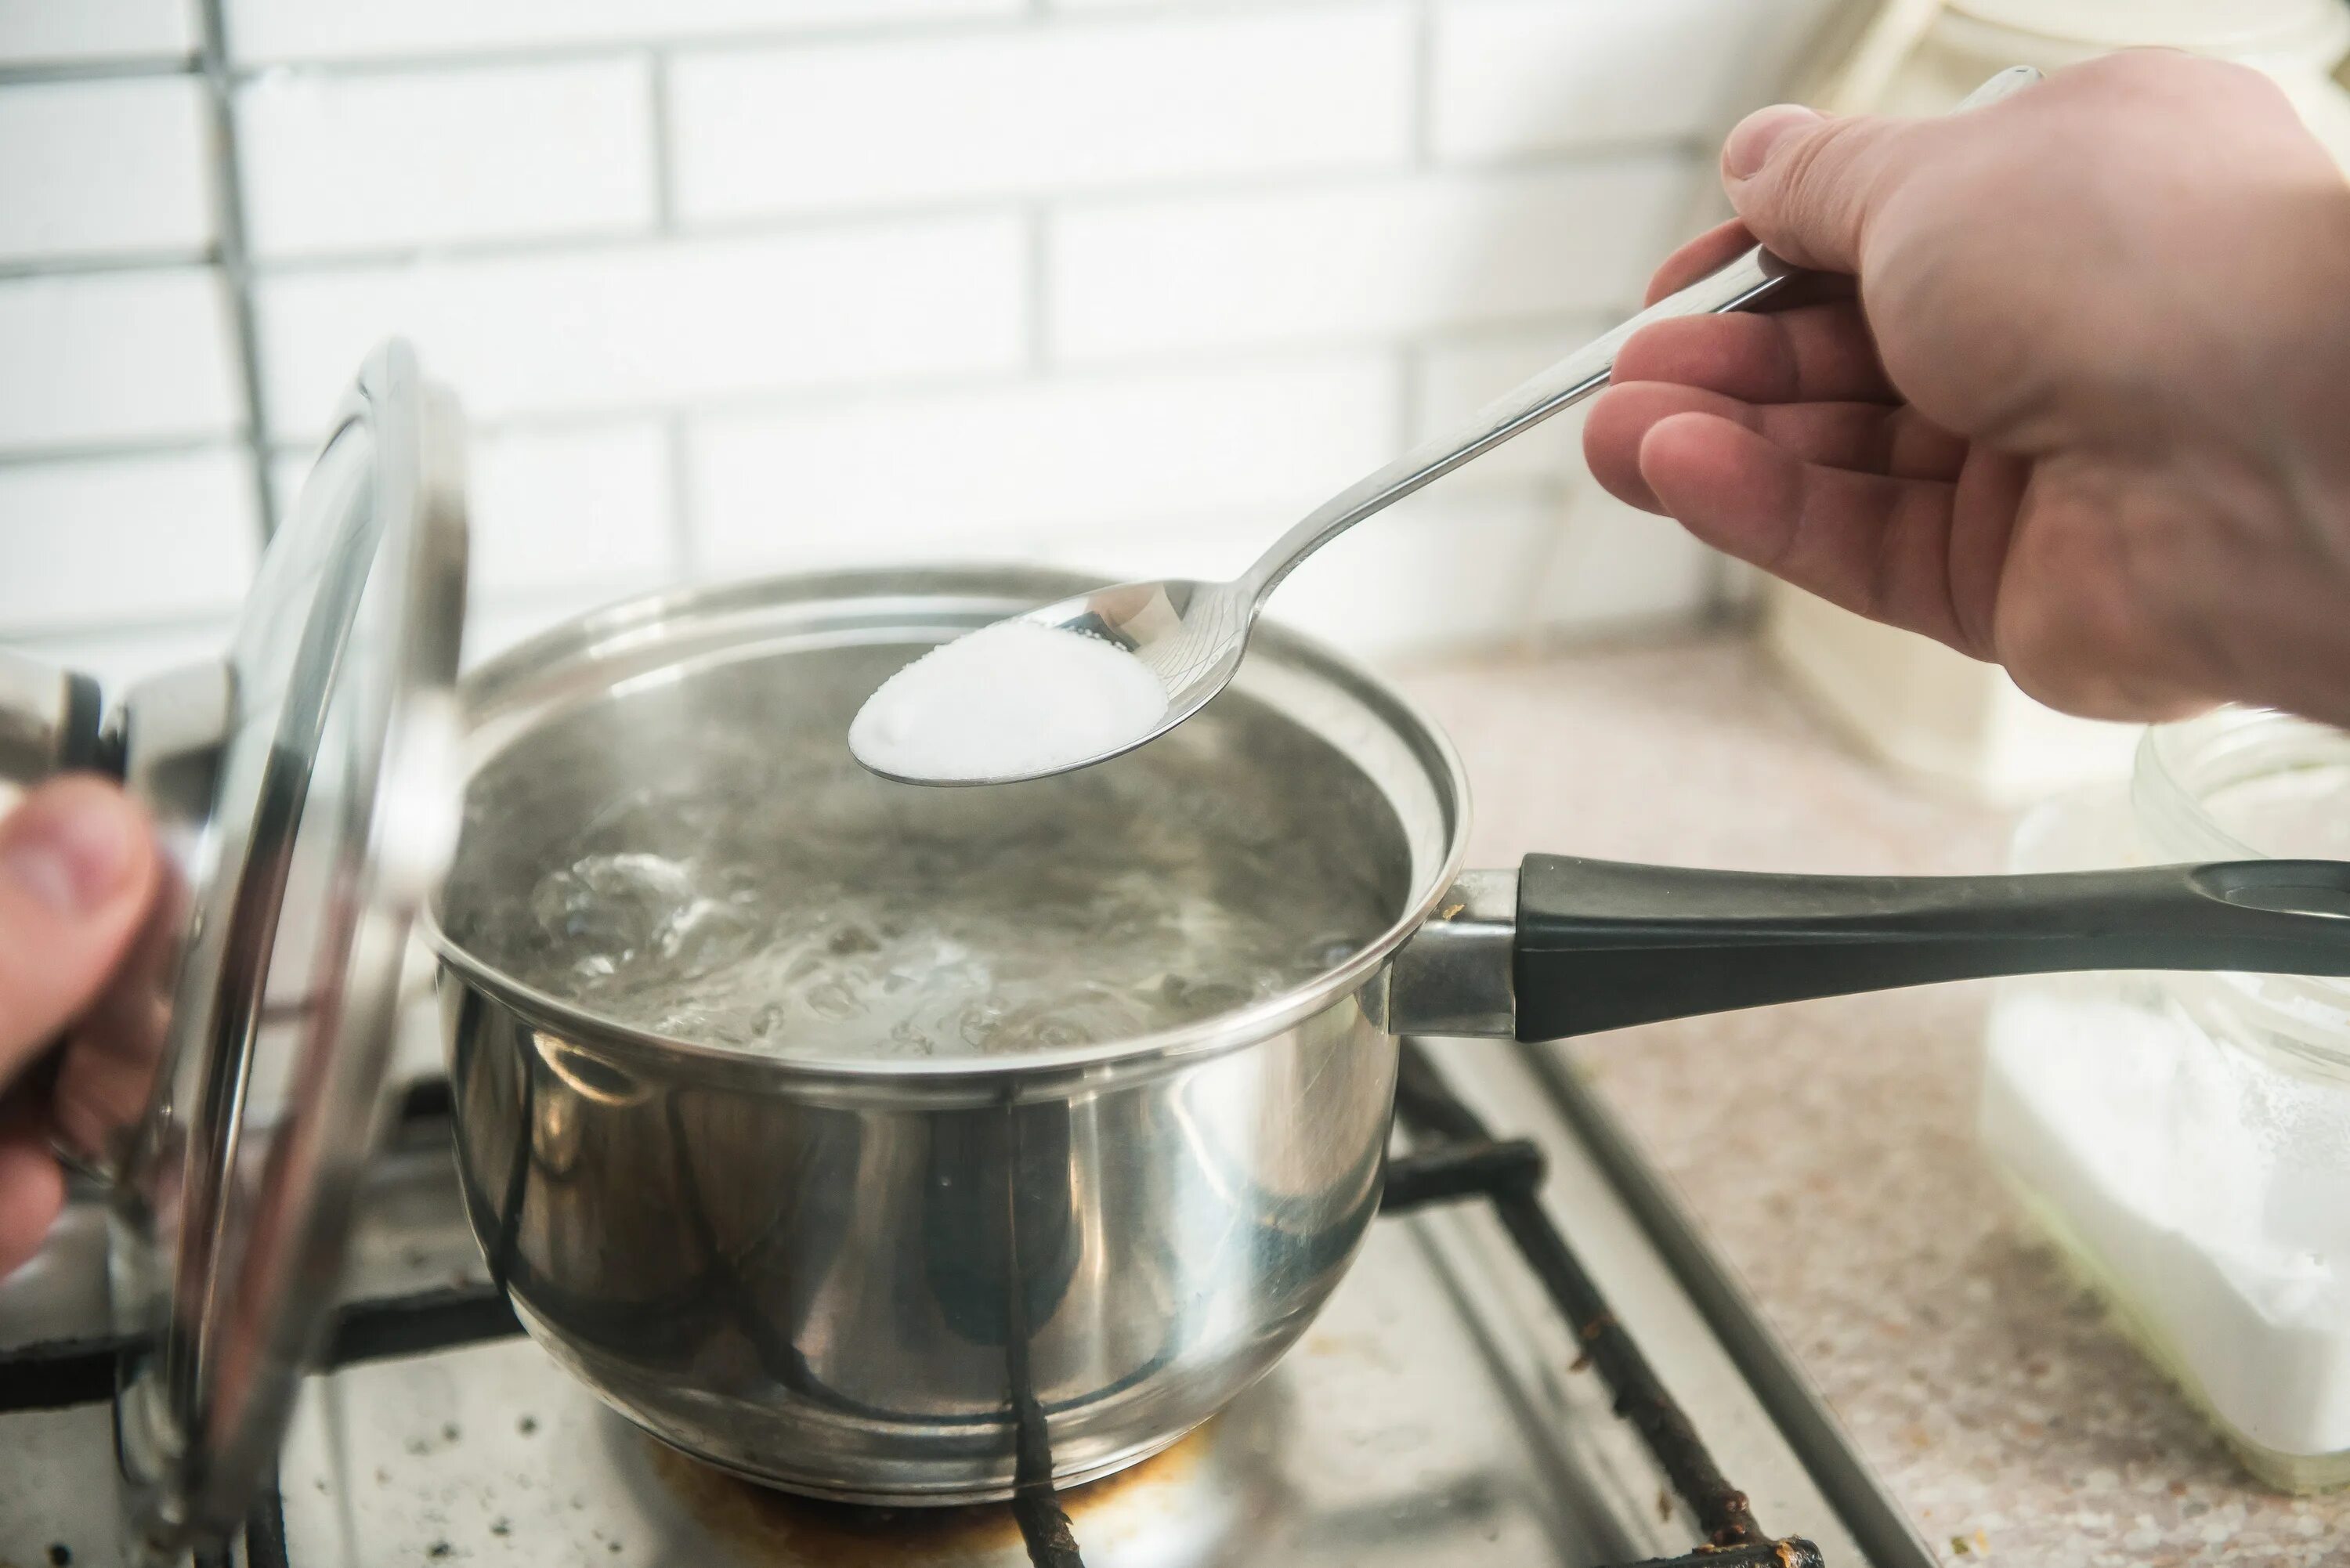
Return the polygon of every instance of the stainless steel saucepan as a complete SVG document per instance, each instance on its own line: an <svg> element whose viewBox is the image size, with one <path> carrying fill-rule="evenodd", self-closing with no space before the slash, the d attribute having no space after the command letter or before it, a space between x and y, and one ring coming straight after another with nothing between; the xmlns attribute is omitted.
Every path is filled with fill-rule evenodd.
<svg viewBox="0 0 2350 1568"><path fill-rule="evenodd" d="M1345 1271L1379 1200L1400 1033L1544 1038L1719 1009L1972 976L2095 967L2350 973L2350 865L2267 862L2054 877L1932 879L1754 877L1534 856L1513 872L1462 872L1467 794L1451 749L1406 702L1346 661L1268 627L1229 691L1163 740L1096 770L996 790L941 792L884 783L850 762L844 732L862 699L922 646L1087 587L1055 572L886 572L782 579L648 600L580 618L455 681L467 537L454 412L395 342L370 358L264 565L229 652L102 701L91 684L0 657L0 779L85 766L115 772L156 816L171 887L136 954L42 1079L61 1153L110 1182L109 1293L126 1355L119 1447L129 1504L151 1555L172 1561L231 1532L274 1461L294 1392L327 1327L413 925L421 918L438 956L465 1200L490 1264L536 1340L622 1411L681 1449L773 1483L830 1498L944 1503L1106 1473L1166 1445L1233 1397L1295 1340ZM1302 930L1278 974L1167 973L1180 1023L1143 1035L1045 1006L1014 1054L922 1054L876 1031L855 1050L813 1050L791 1029L743 1047L696 1026L701 988L741 990L746 909L638 874L742 842L770 899L847 898L868 883L963 917L970 947L1050 922L1065 950L1045 992L1089 994L1161 876L1182 879L1203 929L1327 895L1345 929ZM641 929L683 968L678 1016L629 1022L596 988L613 933ZM843 929L808 973L905 934ZM856 1010L815 993L836 1029L858 1036ZM831 867L822 886L785 874L812 858ZM584 849L618 880L571 875Z"/></svg>
<svg viewBox="0 0 2350 1568"><path fill-rule="evenodd" d="M2350 866L2268 863L2043 877L1915 878L1770 877L1533 857L1515 871L1461 871L1467 790L1445 739L1375 678L1299 639L1268 628L1227 695L1161 742L1088 773L984 792L931 792L871 778L846 751L846 722L875 685L922 647L1081 586L1039 571L893 572L780 579L641 602L562 628L484 669L466 691L473 743L465 829L436 932L465 1193L482 1243L533 1334L622 1411L692 1453L795 1491L876 1502L1003 1497L1029 1469L1066 1484L1113 1470L1166 1445L1248 1386L1298 1336L1346 1269L1378 1204L1400 1033L1545 1039L1713 1010L1972 976L2087 967L2350 971ZM516 977L508 949L551 939L530 894L588 845L630 846L687 859L713 839L712 812L742 808L748 777L782 855L804 836L868 846L878 878L966 836L1046 827L1082 841L1124 800L1202 814L1210 881L1239 889L1277 845L1284 875L1342 877L1380 902L1382 928L1303 985L1170 1033L983 1055L809 1061L633 1029ZM1118 875L1113 833L1093 874ZM1040 897L1070 897L1066 864ZM979 896L943 876L939 900Z"/></svg>

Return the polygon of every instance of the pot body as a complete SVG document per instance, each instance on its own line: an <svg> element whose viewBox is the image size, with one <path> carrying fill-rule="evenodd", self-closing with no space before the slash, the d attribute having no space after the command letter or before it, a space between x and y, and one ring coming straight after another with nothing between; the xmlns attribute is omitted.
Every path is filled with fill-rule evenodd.
<svg viewBox="0 0 2350 1568"><path fill-rule="evenodd" d="M1160 745L1071 781L993 795L881 784L846 759L846 720L881 676L931 641L1086 587L1057 573L862 573L731 586L591 616L484 667L466 691L473 778L459 864L432 931L466 1205L491 1266L537 1342L618 1408L678 1448L758 1480L823 1498L888 1504L997 1499L1044 1475L1063 1485L1110 1472L1174 1441L1260 1376L1310 1323L1356 1253L1380 1199L1399 1046L1385 1003L1393 957L1458 873L1467 815L1457 761L1433 728L1368 675L1268 627L1232 694ZM829 842L878 830L876 854L1019 823L1051 836L1126 821L1130 798L1216 817L1211 857L1232 871L1228 904L1307 838L1329 875L1361 878L1386 928L1306 985L1159 1033L1014 1054L838 1060L712 1046L619 1023L489 962L494 929L543 930L527 892L581 842L566 823L587 818L594 843L677 848L713 792L711 769L749 766L751 810ZM1173 796L1118 794L1144 777L1184 781Z"/></svg>
<svg viewBox="0 0 2350 1568"><path fill-rule="evenodd" d="M797 1491L848 1501L950 1501L1008 1496L1022 1470L1022 1431L1041 1441L1027 1462L1066 1485L1112 1471L1174 1441L1264 1373L1312 1319L1352 1259L1378 1205L1398 1050L1350 997L1241 1048L1135 1072L1080 1072L1054 1085L1007 1078L999 1096L799 1095L711 1073L690 1058L657 1065L606 1054L451 973L442 983L463 1190L475 1232L528 1331L572 1372L643 1427L699 1457Z"/></svg>

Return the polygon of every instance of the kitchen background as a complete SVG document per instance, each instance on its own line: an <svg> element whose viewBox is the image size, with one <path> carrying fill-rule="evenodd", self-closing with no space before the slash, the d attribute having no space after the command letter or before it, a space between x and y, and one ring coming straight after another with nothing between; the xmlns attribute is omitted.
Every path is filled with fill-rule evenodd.
<svg viewBox="0 0 2350 1568"><path fill-rule="evenodd" d="M585 605L694 578L862 562L1024 556L1124 574L1234 569L1307 504L1519 379L1638 301L1648 270L1676 239L1714 216L1713 147L1740 112L1776 95L1823 0L432 0L364 7L292 0L0 0L0 641L119 680L215 649L344 383L376 338L405 331L473 420L474 658ZM1674 526L1617 506L1582 477L1575 431L1562 421L1327 551L1282 591L1276 614L1372 652L1506 643L1686 621L1721 609L1739 585Z"/></svg>

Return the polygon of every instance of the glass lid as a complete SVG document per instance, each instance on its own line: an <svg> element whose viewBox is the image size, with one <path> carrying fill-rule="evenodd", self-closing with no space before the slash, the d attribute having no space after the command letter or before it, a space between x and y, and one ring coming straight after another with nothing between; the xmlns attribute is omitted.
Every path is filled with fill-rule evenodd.
<svg viewBox="0 0 2350 1568"><path fill-rule="evenodd" d="M454 693L466 549L459 420L452 401L421 379L407 345L394 340L368 358L290 514L269 544L224 668L207 673L218 739L187 815L200 825L178 847L186 926L144 1117L118 1159L115 1296L118 1326L150 1340L123 1395L120 1447L130 1506L151 1551L172 1556L232 1531L276 1459L290 1400L329 1318L355 1187L370 1143L393 1027L396 988L413 916L447 866L460 799ZM187 721L183 710L151 718L134 691L122 718L129 778L168 825L172 804L140 759L142 737Z"/></svg>

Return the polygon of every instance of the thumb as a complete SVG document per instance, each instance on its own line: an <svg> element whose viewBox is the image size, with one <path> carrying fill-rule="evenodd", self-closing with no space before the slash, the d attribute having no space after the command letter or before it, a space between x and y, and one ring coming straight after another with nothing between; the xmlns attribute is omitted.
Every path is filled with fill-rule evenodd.
<svg viewBox="0 0 2350 1568"><path fill-rule="evenodd" d="M1859 272L1863 234L1872 213L1915 157L1914 123L1868 115L1827 119L1800 106L1782 105L1758 110L1735 126L1723 146L1722 172L1726 190L1741 219L1764 246L1785 260L1812 269L1854 275Z"/></svg>
<svg viewBox="0 0 2350 1568"><path fill-rule="evenodd" d="M38 1051L96 997L137 931L156 883L158 866L151 835L140 809L118 789L94 777L66 777L42 785L0 820L0 1089L15 1077Z"/></svg>

